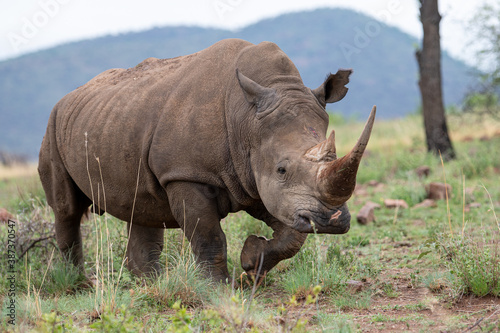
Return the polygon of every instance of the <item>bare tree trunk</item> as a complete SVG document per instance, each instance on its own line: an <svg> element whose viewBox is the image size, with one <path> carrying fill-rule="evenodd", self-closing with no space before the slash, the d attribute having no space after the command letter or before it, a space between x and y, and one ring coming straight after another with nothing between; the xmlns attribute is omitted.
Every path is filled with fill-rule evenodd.
<svg viewBox="0 0 500 333"><path fill-rule="evenodd" d="M438 11L438 0L420 0L420 17L423 27L423 44L422 49L417 51L416 55L419 67L420 75L419 86L422 98L422 103L424 123L426 134L426 139L428 151L438 155L440 152L444 160L450 160L455 158L455 153L448 134L442 95L441 70L441 53L439 29L439 25L441 17Z"/></svg>

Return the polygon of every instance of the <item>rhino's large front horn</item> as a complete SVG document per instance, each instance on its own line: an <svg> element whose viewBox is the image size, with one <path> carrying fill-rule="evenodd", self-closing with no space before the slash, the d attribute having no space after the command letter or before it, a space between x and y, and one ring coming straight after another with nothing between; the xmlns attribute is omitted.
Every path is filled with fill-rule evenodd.
<svg viewBox="0 0 500 333"><path fill-rule="evenodd" d="M335 206L340 205L347 201L353 193L356 183L356 175L362 157L370 137L376 113L376 106L374 106L367 121L363 131L355 146L348 154L341 158L330 162L325 167L320 169L319 173L320 189L325 198L327 203Z"/></svg>

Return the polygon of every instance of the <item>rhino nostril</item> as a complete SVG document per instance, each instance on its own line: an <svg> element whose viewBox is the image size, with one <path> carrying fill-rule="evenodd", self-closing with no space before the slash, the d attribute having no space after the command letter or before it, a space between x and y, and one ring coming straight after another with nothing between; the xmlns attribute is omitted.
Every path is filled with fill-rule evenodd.
<svg viewBox="0 0 500 333"><path fill-rule="evenodd" d="M310 223L311 219L310 217L306 216L301 214L301 215L298 216L298 219L300 222L305 224Z"/></svg>

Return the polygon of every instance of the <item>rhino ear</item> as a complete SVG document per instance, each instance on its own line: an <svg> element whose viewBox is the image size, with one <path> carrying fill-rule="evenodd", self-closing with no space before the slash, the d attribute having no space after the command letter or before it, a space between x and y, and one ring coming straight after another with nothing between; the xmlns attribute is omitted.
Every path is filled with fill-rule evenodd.
<svg viewBox="0 0 500 333"><path fill-rule="evenodd" d="M257 107L257 112L259 113L263 112L271 106L277 97L275 89L264 87L242 74L237 68L236 70L236 74L240 85L244 93L246 101L253 104Z"/></svg>
<svg viewBox="0 0 500 333"><path fill-rule="evenodd" d="M333 103L343 99L349 89L345 86L349 81L349 76L353 73L352 69L339 69L336 74L329 74L323 84L319 87L313 90L312 91L320 103L325 107L327 103Z"/></svg>

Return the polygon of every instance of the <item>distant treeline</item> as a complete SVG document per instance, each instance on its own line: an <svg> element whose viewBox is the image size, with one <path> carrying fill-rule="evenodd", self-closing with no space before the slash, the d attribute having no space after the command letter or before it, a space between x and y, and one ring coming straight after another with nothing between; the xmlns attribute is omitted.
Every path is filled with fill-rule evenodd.
<svg viewBox="0 0 500 333"><path fill-rule="evenodd" d="M125 68L132 67L148 57L168 58L196 52L224 38L242 38L255 43L267 40L277 43L296 64L306 85L313 88L320 85L327 73L334 72L339 68L354 68L354 73L348 86L350 90L345 99L328 107L350 118L358 116L365 117L373 105L377 104L379 118L399 117L415 111L419 107L418 74L414 51L417 40L397 29L376 21L370 17L346 9L320 9L313 11L288 14L265 20L235 32L223 30L192 27L171 27L157 28L143 32L110 36L63 45L0 63L0 148L36 158L51 109L60 98L104 70L118 67ZM444 53L443 58L444 96L446 105L460 103L465 92L473 84L472 69Z"/></svg>

